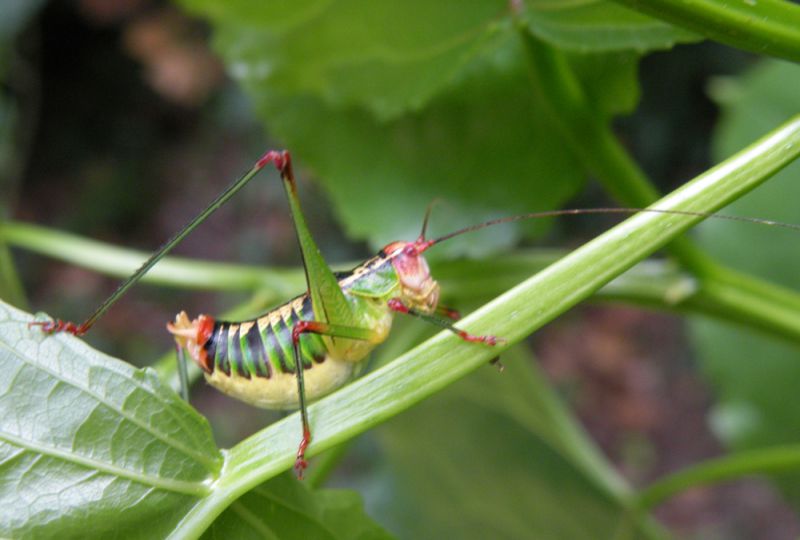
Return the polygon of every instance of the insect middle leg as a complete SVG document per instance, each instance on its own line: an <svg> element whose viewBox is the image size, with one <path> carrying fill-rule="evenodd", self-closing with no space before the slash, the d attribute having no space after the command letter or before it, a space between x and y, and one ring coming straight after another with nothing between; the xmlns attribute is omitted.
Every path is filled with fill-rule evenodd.
<svg viewBox="0 0 800 540"><path fill-rule="evenodd" d="M316 321L299 321L292 330L292 340L298 390L298 397L302 423L303 435L298 450L294 467L298 478L303 479L303 472L307 466L305 455L306 450L311 441L311 434L306 406L305 397L304 369L300 352L300 336L304 333L313 333L326 336L358 340L377 343L381 340L380 333L370 329L333 324Z"/></svg>

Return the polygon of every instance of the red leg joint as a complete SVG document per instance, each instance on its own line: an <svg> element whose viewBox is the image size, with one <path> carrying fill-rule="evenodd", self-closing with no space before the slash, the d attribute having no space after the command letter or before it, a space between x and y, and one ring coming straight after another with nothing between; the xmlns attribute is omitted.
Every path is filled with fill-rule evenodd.
<svg viewBox="0 0 800 540"><path fill-rule="evenodd" d="M311 434L308 429L304 429L303 437L298 448L297 455L294 468L297 478L301 480L303 479L304 472L308 464L305 458L305 452L311 441Z"/></svg>
<svg viewBox="0 0 800 540"><path fill-rule="evenodd" d="M36 321L28 323L29 328L36 326L40 326L42 333L50 334L66 332L76 336L82 336L88 331L88 327L82 324L79 325L72 322L66 321L59 319L55 319L50 321Z"/></svg>

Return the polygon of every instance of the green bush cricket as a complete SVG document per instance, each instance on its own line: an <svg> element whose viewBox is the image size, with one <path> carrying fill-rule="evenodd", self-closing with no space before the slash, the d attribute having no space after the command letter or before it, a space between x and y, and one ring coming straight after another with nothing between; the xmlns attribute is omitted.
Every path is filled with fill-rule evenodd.
<svg viewBox="0 0 800 540"><path fill-rule="evenodd" d="M301 478L306 467L305 452L312 438L305 404L340 387L359 373L372 349L387 339L395 312L410 314L453 332L465 341L491 346L503 342L502 338L490 335L473 335L454 326L450 320L459 318L456 311L439 305L439 284L433 279L422 253L434 245L462 234L500 223L543 217L585 214L629 214L639 212L673 213L751 222L800 230L800 226L759 219L657 209L607 208L555 210L500 218L461 229L434 239L425 238L430 206L417 240L391 242L372 258L346 273L334 274L325 262L309 231L300 207L289 152L268 151L247 173L235 181L179 232L164 244L133 274L128 278L81 324L59 320L30 323L48 333L64 331L79 336L85 334L102 315L133 285L197 226L235 194L270 162L278 169L288 198L305 268L307 292L252 320L236 322L219 321L205 314L192 320L182 311L166 326L176 339L184 398L188 395L184 358L185 351L200 366L207 381L224 393L258 407L273 409L301 409L302 435L295 463L296 474Z"/></svg>

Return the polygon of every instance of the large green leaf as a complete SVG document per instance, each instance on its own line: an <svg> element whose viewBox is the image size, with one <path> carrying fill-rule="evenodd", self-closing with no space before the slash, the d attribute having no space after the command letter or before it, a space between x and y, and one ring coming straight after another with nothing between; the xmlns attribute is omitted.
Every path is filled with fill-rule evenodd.
<svg viewBox="0 0 800 540"><path fill-rule="evenodd" d="M394 240L417 237L424 208L437 197L446 201L435 210L432 231L443 232L490 217L537 208L551 208L574 193L584 176L574 157L565 148L539 104L532 98L524 66L497 56L464 79L461 87L437 98L424 111L383 124L361 109L338 110L327 107L318 99L308 96L274 95L261 86L250 88L263 119L298 155L298 164L309 163L324 181L338 213L351 236L370 239L375 248ZM515 235L497 229L484 235L495 246L512 243ZM473 236L470 244L478 251L479 239Z"/></svg>
<svg viewBox="0 0 800 540"><path fill-rule="evenodd" d="M222 461L205 420L159 381L152 370L139 370L96 351L71 336L44 336L39 330L26 327L30 316L0 302L0 480L0 535L10 537L65 538L92 535L108 538L154 538L165 536L219 472Z"/></svg>
<svg viewBox="0 0 800 540"><path fill-rule="evenodd" d="M458 0L439 1L371 2L365 0L307 1L302 3L241 1L221 3L208 0L184 0L187 5L213 20L233 73L238 77L258 80L278 93L318 95L326 105L338 107L357 105L366 107L380 118L387 119L421 107L454 80L458 74L483 52L500 46L503 35L513 32L512 20L515 8L506 0L482 0L470 3L468 9ZM583 52L616 51L639 51L669 47L677 41L689 39L690 34L657 20L605 1L593 0L578 3L530 0L520 4L521 17L533 31L552 44Z"/></svg>
<svg viewBox="0 0 800 540"><path fill-rule="evenodd" d="M337 106L364 105L383 118L394 117L406 110L419 108L455 76L470 58L490 44L498 23L508 17L507 3L502 0L486 0L472 3L468 10L457 0L434 2L415 0L403 2L369 2L362 0L348 0L308 2L306 6L295 6L290 4L239 2L221 4L206 0L190 0L187 5L212 18L217 25L218 39L227 50L226 58L234 76L260 81L276 92L288 94L308 94L321 97L326 104Z"/></svg>
<svg viewBox="0 0 800 540"><path fill-rule="evenodd" d="M184 0L184 5L210 18L215 30L215 43L231 72L251 95L266 126L325 182L338 214L351 236L369 239L376 248L393 239L415 237L423 208L437 196L452 205L436 209L437 230L448 230L489 217L556 206L575 193L586 173L543 108L548 107L532 89L525 57L519 44L519 30L507 2L478 2L465 9L460 3L416 1L392 4L356 0L305 4L295 8L247 3L220 4L201 0ZM571 35L570 62L584 93L602 117L631 110L639 96L635 79L638 54L648 49L667 46L687 36L663 24L605 2L590 2L575 6L531 2L520 7L519 24L533 31L539 26L570 29L550 31L561 37ZM514 241L514 234L500 231L483 242L493 246ZM480 239L470 241L476 251L482 249ZM623 25L627 32L618 32L617 24Z"/></svg>
<svg viewBox="0 0 800 540"><path fill-rule="evenodd" d="M379 429L378 434L393 473L393 485L397 493L378 509L404 538L537 538L560 539L585 538L611 538L620 533L631 539L661 537L646 516L632 517L625 503L630 491L579 428L538 371L532 368L532 357L516 348L503 356L504 372L487 366Z"/></svg>
<svg viewBox="0 0 800 540"><path fill-rule="evenodd" d="M354 492L345 490L319 490L314 492L288 473L279 476L255 488L232 504L215 522L203 537L207 539L295 539L344 540L387 540L393 538L364 514L362 508L363 504L359 495Z"/></svg>
<svg viewBox="0 0 800 540"><path fill-rule="evenodd" d="M699 320L692 323L692 333L698 347L703 368L715 386L719 400L714 413L714 425L721 436L737 449L800 441L800 433L796 428L800 410L800 403L795 399L800 378L800 351L796 346L707 320ZM800 67L786 63L770 61L761 64L741 78L720 80L714 86L714 94L723 106L723 116L716 134L715 149L719 156L767 131L770 125L800 111ZM733 224L721 221L712 221L701 226L699 238L708 251L736 266L794 288L800 287L798 235L794 232ZM730 213L751 216L760 216L795 223L800 222L800 165L795 163L777 175L775 179L750 196L734 203ZM800 497L800 490L795 490L795 495Z"/></svg>

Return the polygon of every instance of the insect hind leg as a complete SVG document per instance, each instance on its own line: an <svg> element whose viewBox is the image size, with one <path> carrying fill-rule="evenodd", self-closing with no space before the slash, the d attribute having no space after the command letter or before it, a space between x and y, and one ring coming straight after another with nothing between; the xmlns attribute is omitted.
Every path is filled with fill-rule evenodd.
<svg viewBox="0 0 800 540"><path fill-rule="evenodd" d="M298 478L302 480L307 464L304 453L311 442L312 437L308 417L305 399L304 369L300 352L300 336L304 333L315 333L321 335L368 341L378 341L378 333L371 329L333 324L316 321L299 321L292 330L292 340L294 360L298 387L298 398L300 409L303 433L301 441L298 447L294 468Z"/></svg>

